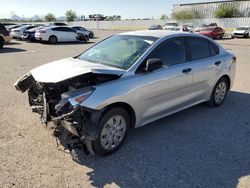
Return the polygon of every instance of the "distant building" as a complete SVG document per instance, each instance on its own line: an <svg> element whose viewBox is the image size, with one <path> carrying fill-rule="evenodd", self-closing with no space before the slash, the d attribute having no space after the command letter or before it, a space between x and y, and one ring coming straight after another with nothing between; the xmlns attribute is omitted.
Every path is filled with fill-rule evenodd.
<svg viewBox="0 0 250 188"><path fill-rule="evenodd" d="M198 12L206 18L213 18L214 16L214 10L215 10L222 4L226 5L230 5L234 4L239 10L242 14L244 16L250 16L250 1L242 0L226 0L224 1L214 1L197 3L179 4L177 4L173 5L173 12L186 11L196 11Z"/></svg>

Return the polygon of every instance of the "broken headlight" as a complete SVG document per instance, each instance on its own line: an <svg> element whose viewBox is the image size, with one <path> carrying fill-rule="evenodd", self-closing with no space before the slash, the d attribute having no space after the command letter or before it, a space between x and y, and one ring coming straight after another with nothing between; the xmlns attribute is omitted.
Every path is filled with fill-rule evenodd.
<svg viewBox="0 0 250 188"><path fill-rule="evenodd" d="M87 93L80 94L74 97L69 99L69 101L71 104L71 105L75 107L76 106L80 104L86 100L93 92L95 90L93 90L86 92Z"/></svg>

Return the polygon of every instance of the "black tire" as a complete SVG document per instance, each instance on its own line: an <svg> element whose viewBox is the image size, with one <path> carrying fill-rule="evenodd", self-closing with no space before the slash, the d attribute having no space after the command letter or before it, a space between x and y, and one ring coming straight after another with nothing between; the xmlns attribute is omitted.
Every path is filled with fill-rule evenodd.
<svg viewBox="0 0 250 188"><path fill-rule="evenodd" d="M49 43L52 44L56 44L58 40L56 36L50 36L49 39Z"/></svg>
<svg viewBox="0 0 250 188"><path fill-rule="evenodd" d="M0 38L0 49L2 49L4 45L4 40L1 36Z"/></svg>
<svg viewBox="0 0 250 188"><path fill-rule="evenodd" d="M229 84L226 78L222 77L223 78L220 78L218 82L216 84L214 88L209 101L208 100L208 105L215 107L217 107L221 105L224 101L226 97L227 93L229 89ZM221 83L224 83L226 87L226 90L223 98L219 103L216 99L216 90Z"/></svg>
<svg viewBox="0 0 250 188"><path fill-rule="evenodd" d="M94 150L96 154L102 156L111 154L118 150L121 146L124 141L128 130L130 126L130 120L127 111L122 108L113 108L104 113L104 114L98 123L99 130L100 130L98 134L98 138L93 142ZM122 116L124 119L126 123L126 129L123 138L117 146L109 150L106 149L102 146L101 141L101 133L104 127L108 120L114 116L118 116L116 115Z"/></svg>
<svg viewBox="0 0 250 188"><path fill-rule="evenodd" d="M91 32L89 35L89 38L93 38L94 36L93 32L92 34Z"/></svg>
<svg viewBox="0 0 250 188"><path fill-rule="evenodd" d="M246 34L245 38L249 38L249 34L250 33Z"/></svg>

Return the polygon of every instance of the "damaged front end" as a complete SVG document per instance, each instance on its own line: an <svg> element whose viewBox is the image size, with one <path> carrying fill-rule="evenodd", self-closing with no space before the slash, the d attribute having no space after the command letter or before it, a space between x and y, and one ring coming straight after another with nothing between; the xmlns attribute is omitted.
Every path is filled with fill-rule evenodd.
<svg viewBox="0 0 250 188"><path fill-rule="evenodd" d="M23 92L28 91L28 97L30 106L32 111L39 114L42 123L46 124L52 121L55 125L56 136L58 136L58 129L62 132L67 133L65 138L67 143L67 146L71 153L75 153L77 149L84 150L87 155L94 155L94 151L92 146L92 142L98 135L98 129L97 124L101 115L100 111L87 108L81 105L95 90L96 85L120 78L120 75L95 73L91 72L55 83L45 83L36 81L32 74L28 73L18 80L15 84L15 88L19 91ZM73 155L73 159L78 160Z"/></svg>

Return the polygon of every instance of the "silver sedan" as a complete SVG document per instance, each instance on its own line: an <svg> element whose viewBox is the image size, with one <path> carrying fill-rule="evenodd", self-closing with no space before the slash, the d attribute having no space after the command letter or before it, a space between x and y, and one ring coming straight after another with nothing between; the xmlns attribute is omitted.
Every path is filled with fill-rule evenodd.
<svg viewBox="0 0 250 188"><path fill-rule="evenodd" d="M108 155L114 152L121 146L129 129L139 127L166 116L203 102L216 107L222 104L234 81L236 65L236 57L214 41L204 36L190 33L161 31L138 31L124 33L112 36L95 45L78 56L73 58L69 58L47 64L32 70L17 81L15 85L16 89L23 92L28 90L29 102L33 112L40 114L43 123L51 121L68 132L67 140L69 149L75 153L80 147L88 154Z"/></svg>

